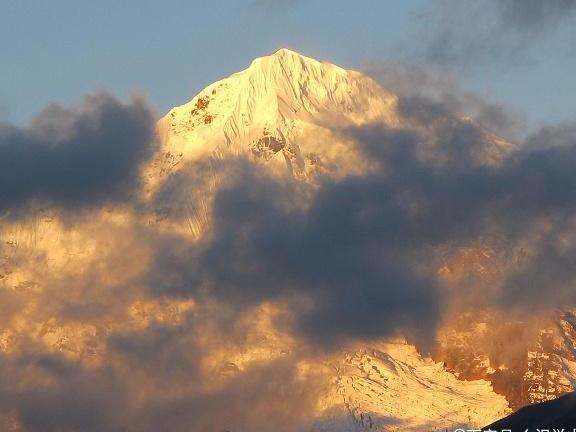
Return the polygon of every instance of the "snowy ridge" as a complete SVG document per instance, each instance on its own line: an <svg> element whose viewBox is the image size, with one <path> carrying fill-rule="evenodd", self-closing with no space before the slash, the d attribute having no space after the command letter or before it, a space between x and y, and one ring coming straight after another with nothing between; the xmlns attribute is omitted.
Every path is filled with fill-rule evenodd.
<svg viewBox="0 0 576 432"><path fill-rule="evenodd" d="M268 161L273 159L286 165L297 176L303 175L315 161L315 155L331 153L331 149L322 147L321 140L331 135L328 126L338 122L339 126L381 121L393 126L398 123L396 112L397 98L374 81L358 72L345 70L332 64L320 62L286 49L281 49L272 55L255 59L247 69L208 86L189 102L171 110L159 122L158 127L165 151L172 160L159 164L165 167L181 161L195 160L205 155L250 154ZM313 148L307 148L303 138L310 134L318 138Z"/></svg>
<svg viewBox="0 0 576 432"><path fill-rule="evenodd" d="M447 371L442 364L421 356L413 346L402 340L396 340L366 348L347 354L343 360L335 365L337 380L336 390L358 430L401 431L443 430L452 428L482 425L510 412L507 401L503 396L495 395L490 384L484 380L462 381ZM338 424L331 424L332 430L339 431Z"/></svg>

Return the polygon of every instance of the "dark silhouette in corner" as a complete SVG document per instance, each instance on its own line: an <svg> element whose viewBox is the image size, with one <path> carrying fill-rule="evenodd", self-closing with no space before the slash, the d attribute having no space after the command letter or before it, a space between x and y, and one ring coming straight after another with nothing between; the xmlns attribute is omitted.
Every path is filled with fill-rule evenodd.
<svg viewBox="0 0 576 432"><path fill-rule="evenodd" d="M509 416L483 428L483 430L489 429L494 430L511 429L513 432L518 431L524 432L528 427L531 431L538 429L561 429L563 428L567 431L571 431L576 428L576 391L556 399L533 405L522 408Z"/></svg>

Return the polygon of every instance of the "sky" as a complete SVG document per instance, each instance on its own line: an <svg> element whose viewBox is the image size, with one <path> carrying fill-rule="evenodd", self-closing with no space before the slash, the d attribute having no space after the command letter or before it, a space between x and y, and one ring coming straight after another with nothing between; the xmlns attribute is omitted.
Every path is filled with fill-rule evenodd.
<svg viewBox="0 0 576 432"><path fill-rule="evenodd" d="M471 377L492 380L512 410L533 399L533 391L544 397L574 389L567 365L576 360L572 322L576 303L576 120L573 103L576 0L246 1L0 1L0 72L0 209L0 431L37 432L134 432L279 431L309 430L327 420L343 425L363 418L380 431L386 424L407 430L445 429L444 421L471 422L467 393L453 391L444 418L430 390ZM266 84L248 101L238 122L214 107L231 95L223 87L166 125L165 134L158 134L157 117L170 107L188 101L204 86L247 66L253 58L282 48L364 71L399 93L393 100L354 75L308 61L299 76L297 56L286 52L265 65L283 90L290 76L304 84L280 110L274 128L259 119L272 120ZM362 378L349 360L356 351L368 371L392 373L382 341L403 340L419 351L402 364L421 362L439 381L420 381L435 417L416 425L413 387L386 396L406 402L392 416L388 405L352 405L341 397L353 388L360 404L372 398L363 385L345 387L340 371ZM566 343L555 345L546 384L526 385L525 378L544 379L528 356L550 336ZM494 133L507 130L521 137L517 143L496 139ZM254 66L249 76L259 83L262 69ZM391 120L371 117L382 108ZM476 122L462 116L474 111Z"/></svg>
<svg viewBox="0 0 576 432"><path fill-rule="evenodd" d="M576 34L571 25L571 1L558 0L569 12L555 14L538 11L548 27L541 31L538 22L512 20L504 26L494 25L498 16L487 11L494 6L490 0L477 2L481 11L460 11L459 2L442 0L359 1L331 0L222 0L206 2L177 0L156 1L146 0L79 2L72 0L0 0L0 51L2 55L2 69L0 77L0 120L23 125L49 102L74 103L85 93L105 88L120 96L138 92L147 96L159 114L189 100L206 85L244 68L255 58L287 47L312 57L333 62L346 68L362 70L381 61L400 60L412 63L438 65L456 75L466 88L505 105L522 114L532 126L568 120L576 114L573 96L576 56L570 42ZM474 42L482 40L489 53L477 51ZM463 53L475 57L474 63L464 58ZM474 29L491 31L482 33L475 34ZM442 39L449 34L453 42ZM463 43L454 47L453 39ZM502 4L518 2L504 0Z"/></svg>

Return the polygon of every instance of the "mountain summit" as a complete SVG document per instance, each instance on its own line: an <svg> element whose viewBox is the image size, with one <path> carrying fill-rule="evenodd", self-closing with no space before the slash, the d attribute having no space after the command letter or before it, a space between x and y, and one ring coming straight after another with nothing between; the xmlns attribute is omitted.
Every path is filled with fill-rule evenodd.
<svg viewBox="0 0 576 432"><path fill-rule="evenodd" d="M315 137L326 137L330 135L328 126L337 123L341 126L366 123L378 120L394 126L397 122L396 108L397 100L396 96L362 73L343 69L330 63L321 62L287 49L281 49L274 54L254 59L248 68L208 86L189 102L171 110L159 122L160 135L167 151L186 160L193 160L206 154L243 154L250 153L265 160L276 159L286 163L297 174L304 174L310 162L307 158L321 149L304 149L302 137L313 133Z"/></svg>

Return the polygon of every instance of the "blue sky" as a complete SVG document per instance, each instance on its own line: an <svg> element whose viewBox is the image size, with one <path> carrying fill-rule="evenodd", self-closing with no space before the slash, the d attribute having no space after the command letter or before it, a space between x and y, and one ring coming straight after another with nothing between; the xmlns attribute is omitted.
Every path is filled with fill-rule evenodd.
<svg viewBox="0 0 576 432"><path fill-rule="evenodd" d="M206 85L247 66L253 58L287 47L317 58L331 61L347 68L362 69L368 64L383 59L407 58L411 61L424 61L413 53L425 42L432 19L427 13L435 9L437 1L427 0L378 1L374 0L343 1L339 0L244 0L230 1L138 0L83 2L75 0L0 0L0 50L2 57L0 81L0 120L23 124L49 102L73 103L86 93L103 88L124 96L135 90L144 93L160 113L191 98ZM505 104L522 113L533 123L555 122L572 119L576 114L575 94L576 56L570 49L570 37L573 33L554 29L526 49L527 54L520 62L480 61L457 68L466 87Z"/></svg>

